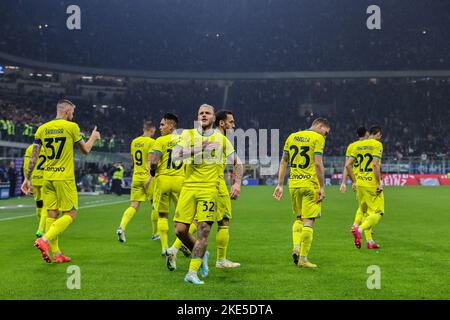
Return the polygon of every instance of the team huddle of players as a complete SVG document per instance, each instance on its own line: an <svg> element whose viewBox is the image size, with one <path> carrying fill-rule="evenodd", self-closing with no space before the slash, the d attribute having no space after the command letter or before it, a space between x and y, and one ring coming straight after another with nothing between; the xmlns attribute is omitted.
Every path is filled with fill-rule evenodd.
<svg viewBox="0 0 450 320"><path fill-rule="evenodd" d="M152 212L153 240L160 240L162 255L166 257L167 268L171 271L176 270L176 259L178 251L190 257L189 269L184 279L188 283L203 284L197 273L204 278L209 274L207 245L209 233L214 222L218 224L216 239L216 268L235 268L241 265L227 259L230 220L232 216L231 200L239 198L243 166L226 134L230 130L234 130L234 117L231 111L220 111L216 113L212 106L204 104L199 107L197 115L198 127L177 133L178 117L167 112L160 121L160 137L153 139L156 129L152 123L145 121L142 135L132 141L131 150L133 169L130 204L123 214L117 233L120 242L126 243L125 231L128 224L143 202L152 199ZM28 194L33 191L40 221L35 244L46 262L51 262L50 249L53 255L53 262L62 263L72 261L59 249L58 238L75 219L78 208L78 197L75 182L73 148L75 144L84 155L90 152L94 143L101 136L95 128L87 142L83 141L78 125L72 121L75 105L66 99L57 103L57 117L39 127L36 133L34 144L27 149L25 157L23 191ZM310 129L292 133L285 142L279 169L278 182L273 195L276 200L282 200L285 176L289 166L289 187L293 211L296 217L293 227L293 260L296 265L303 268L318 268L307 259L313 239L314 222L321 216L321 203L325 198L323 152L326 138L331 128L327 119L319 118L313 121ZM374 126L368 132L363 128L358 129L359 140L349 145L341 189L344 193L346 178L350 177L358 202L358 210L351 230L356 248L361 248L361 239L364 232L369 250L379 248L372 238L373 229L384 213L384 201L381 177L381 160L383 149L381 142L381 128ZM169 248L169 213L172 202L176 209L174 216L176 239ZM233 183L229 192L224 177L226 164L233 164Z"/></svg>

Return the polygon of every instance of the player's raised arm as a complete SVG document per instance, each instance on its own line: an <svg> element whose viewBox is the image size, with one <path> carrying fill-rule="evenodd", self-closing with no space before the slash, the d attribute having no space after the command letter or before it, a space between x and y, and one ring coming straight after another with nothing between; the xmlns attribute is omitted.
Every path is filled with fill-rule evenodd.
<svg viewBox="0 0 450 320"><path fill-rule="evenodd" d="M24 180L22 184L21 189L25 194L29 194L32 190L31 183L31 175L33 171L37 161L39 153L40 153L41 145L36 143L33 145L33 149L31 157L28 164L27 171L26 169Z"/></svg>
<svg viewBox="0 0 450 320"><path fill-rule="evenodd" d="M86 154L90 153L91 150L96 140L100 139L100 134L97 130L97 126L95 126L87 142L85 142L82 140L81 140L77 143L78 147L81 152L82 153L86 155Z"/></svg>
<svg viewBox="0 0 450 320"><path fill-rule="evenodd" d="M276 200L281 200L283 193L284 178L285 178L287 168L289 160L289 153L285 152L284 152L282 157L280 161L278 176L278 183L274 191L273 196Z"/></svg>
<svg viewBox="0 0 450 320"><path fill-rule="evenodd" d="M317 202L321 202L325 197L324 182L324 175L325 169L323 163L323 158L322 154L315 154L314 157L314 163L317 177L319 184L320 189L319 191L318 198Z"/></svg>

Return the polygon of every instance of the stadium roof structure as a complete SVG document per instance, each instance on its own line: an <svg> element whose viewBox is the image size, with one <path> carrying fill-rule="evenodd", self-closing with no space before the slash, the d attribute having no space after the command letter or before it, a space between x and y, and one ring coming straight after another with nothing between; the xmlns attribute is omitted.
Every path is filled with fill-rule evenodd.
<svg viewBox="0 0 450 320"><path fill-rule="evenodd" d="M281 72L193 72L161 71L116 69L87 67L45 62L17 56L2 52L0 52L0 58L6 61L22 66L45 69L60 72L79 74L87 74L152 79L185 80L259 80L282 79L324 79L391 78L417 78L440 77L450 77L450 70L401 70L357 71L303 71Z"/></svg>

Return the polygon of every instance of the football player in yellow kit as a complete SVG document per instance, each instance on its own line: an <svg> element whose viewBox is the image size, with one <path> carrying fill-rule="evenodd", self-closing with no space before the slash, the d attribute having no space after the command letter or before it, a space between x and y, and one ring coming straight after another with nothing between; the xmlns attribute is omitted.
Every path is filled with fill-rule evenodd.
<svg viewBox="0 0 450 320"><path fill-rule="evenodd" d="M352 227L352 232L354 236L354 242L357 249L361 248L361 240L362 232L371 231L380 220L384 213L384 197L381 170L381 162L383 151L383 146L381 142L382 132L380 126L372 126L369 131L369 138L356 142L350 157L346 162L346 168L352 183L352 188L356 193L359 206L363 212L367 212L367 216L361 225ZM366 245L368 249L377 249L381 247L372 240L374 239L369 239ZM356 176L353 168L355 161L358 161L358 173Z"/></svg>
<svg viewBox="0 0 450 320"><path fill-rule="evenodd" d="M215 117L214 108L204 103L198 110L198 121L201 125L197 128L183 131L180 142L173 151L174 160L184 160L186 167L185 179L174 217L176 235L192 253L189 270L184 279L185 282L192 283L196 285L205 284L198 277L197 273L200 269L200 273L204 278L209 274L207 245L212 223L216 220L217 194L218 196L217 183L223 167L223 157L225 156L236 168L240 162L231 143L224 135L213 129ZM240 191L240 183L241 179L239 175L235 180L230 193L230 198L238 198ZM195 218L198 222L198 241L189 232L189 227ZM168 252L169 261L173 254Z"/></svg>
<svg viewBox="0 0 450 320"><path fill-rule="evenodd" d="M141 203L146 201L149 198L153 184L147 187L146 188L145 184L149 176L148 163L148 156L151 151L155 141L152 137L155 134L156 128L150 121L145 121L143 129L143 134L135 139L131 142L131 152L133 167L133 172L130 198L131 202L129 207L124 212L119 226L116 232L118 236L118 240L123 243L126 242L125 231L127 226L139 208Z"/></svg>
<svg viewBox="0 0 450 320"><path fill-rule="evenodd" d="M43 192L48 212L45 235L35 241L35 245L41 252L42 257L46 262L51 263L49 250L51 247L55 263L62 263L71 261L71 257L67 257L59 250L58 238L69 226L75 219L78 208L78 196L76 186L74 168L74 144L78 147L83 154L89 154L96 140L100 139L100 134L95 127L88 141L84 142L78 125L73 120L75 106L71 101L63 99L57 103L57 115L55 119L45 123L38 128L36 132L33 150L22 186L22 191L27 195L31 190L31 184L30 179L42 147L46 156L46 161L44 173ZM60 210L63 214L58 218Z"/></svg>
<svg viewBox="0 0 450 320"><path fill-rule="evenodd" d="M291 134L287 139L285 143L279 169L278 182L273 195L276 200L281 200L283 193L283 188L286 171L288 164L290 168L289 179L289 189L291 196L293 211L297 218L294 223L293 228L293 250L292 255L295 263L298 267L309 268L317 268L317 265L308 261L308 256L311 246L313 238L313 227L316 219L320 218L322 214L321 203L325 199L323 153L325 142L325 137L330 133L330 125L328 120L323 118L318 118L314 120L310 129L296 132Z"/></svg>

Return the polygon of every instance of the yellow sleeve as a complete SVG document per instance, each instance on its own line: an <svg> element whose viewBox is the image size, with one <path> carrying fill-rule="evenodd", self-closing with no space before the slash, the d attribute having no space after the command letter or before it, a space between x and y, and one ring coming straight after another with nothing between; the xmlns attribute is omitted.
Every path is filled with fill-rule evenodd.
<svg viewBox="0 0 450 320"><path fill-rule="evenodd" d="M325 144L325 140L323 136L321 135L319 135L316 141L314 148L314 154L317 155L323 155L324 148Z"/></svg>
<svg viewBox="0 0 450 320"><path fill-rule="evenodd" d="M352 142L351 144L349 144L346 150L346 157L350 157L352 156L353 144Z"/></svg>
<svg viewBox="0 0 450 320"><path fill-rule="evenodd" d="M178 146L184 148L190 147L192 144L192 136L190 132L190 130L183 130L182 135L181 133L181 138L177 145Z"/></svg>
<svg viewBox="0 0 450 320"><path fill-rule="evenodd" d="M162 141L163 137L160 137L156 139L154 144L153 145L152 150L151 148L150 153L155 153L161 155L163 154L163 145Z"/></svg>
<svg viewBox="0 0 450 320"><path fill-rule="evenodd" d="M80 129L78 125L79 124L74 123L74 125L72 127L72 135L74 143L77 143L82 140L82 137Z"/></svg>
<svg viewBox="0 0 450 320"><path fill-rule="evenodd" d="M283 152L285 152L289 154L290 141L291 139L292 133L286 140L284 145Z"/></svg>
<svg viewBox="0 0 450 320"><path fill-rule="evenodd" d="M381 142L376 142L374 146L372 156L375 158L382 158L383 150L383 146Z"/></svg>
<svg viewBox="0 0 450 320"><path fill-rule="evenodd" d="M37 129L37 130L35 134L35 137L34 144L37 144L42 145L43 144L41 134L42 131L41 126Z"/></svg>
<svg viewBox="0 0 450 320"><path fill-rule="evenodd" d="M226 136L224 136L225 143L224 146L224 154L228 157L235 153L235 150L233 145L232 144Z"/></svg>

